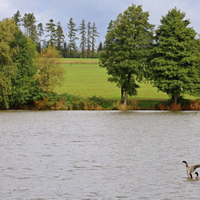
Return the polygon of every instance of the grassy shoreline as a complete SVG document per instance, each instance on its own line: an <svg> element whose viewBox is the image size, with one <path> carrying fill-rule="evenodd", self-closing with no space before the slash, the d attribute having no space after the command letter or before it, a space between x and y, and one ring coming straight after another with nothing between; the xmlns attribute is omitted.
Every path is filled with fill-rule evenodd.
<svg viewBox="0 0 200 200"><path fill-rule="evenodd" d="M123 106L120 101L121 94L120 93L120 88L117 87L115 83L111 83L107 80L109 76L104 68L100 68L98 63L99 61L98 59L76 58L61 58L61 63L65 70L64 78L62 87L57 87L54 92L49 96L40 101L35 102L32 108L24 106L20 109L44 110L200 110L200 102L195 100L197 98L186 95L183 97L188 100L175 107L169 100L169 98L166 94L162 92L158 92L157 89L150 84L140 83L140 87L137 95L129 98L129 102L127 107Z"/></svg>
<svg viewBox="0 0 200 200"><path fill-rule="evenodd" d="M102 97L106 99L120 99L121 94L120 93L120 88L117 87L115 83L108 82L108 77L109 77L105 68L100 68L98 63L99 61L98 59L76 58L61 58L62 65L65 69L64 80L62 86L55 89L58 94L67 93L74 95L77 95L83 97L89 97L94 95ZM140 83L140 87L137 95L129 98L139 100L164 100L164 101L168 100L168 95L162 92L158 92L157 89L150 84ZM185 98L193 100L197 98L186 95L185 94ZM97 62L92 64L92 61Z"/></svg>

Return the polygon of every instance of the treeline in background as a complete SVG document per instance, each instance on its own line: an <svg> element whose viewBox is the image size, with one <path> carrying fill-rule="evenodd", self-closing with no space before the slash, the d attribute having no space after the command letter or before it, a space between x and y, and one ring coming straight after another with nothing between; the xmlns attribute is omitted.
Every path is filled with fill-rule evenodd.
<svg viewBox="0 0 200 200"><path fill-rule="evenodd" d="M14 14L14 19L17 26L24 29L25 34L30 37L33 42L37 43L37 50L39 53L44 49L50 46L55 46L57 50L59 50L64 58L98 58L100 53L103 49L102 41L96 45L96 38L100 36L97 30L96 24L89 22L86 24L85 20L83 19L78 28L71 17L67 24L68 32L64 33L63 29L60 22L55 23L53 19L50 19L45 25L41 23L36 24L37 21L33 13L26 13L22 17L19 10Z"/></svg>

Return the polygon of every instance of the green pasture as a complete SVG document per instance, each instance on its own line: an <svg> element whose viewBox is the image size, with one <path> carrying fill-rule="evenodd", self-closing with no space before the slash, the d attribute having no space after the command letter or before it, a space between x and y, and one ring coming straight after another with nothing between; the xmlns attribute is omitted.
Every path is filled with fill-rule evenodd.
<svg viewBox="0 0 200 200"><path fill-rule="evenodd" d="M120 99L120 88L117 87L115 83L111 83L107 81L108 77L107 73L105 68L100 68L98 64L78 63L72 63L75 61L81 61L79 62L86 61L94 61L94 60L98 62L98 59L85 59L87 58L81 59L68 58L66 59L62 58L61 61L73 61L69 64L64 63L62 64L65 69L65 74L63 82L63 85L55 90L58 94L65 93L73 94L74 95L78 95L82 97L90 97L94 95L102 97L106 99ZM130 98L138 100L148 100L152 101L155 100L159 101L165 100L164 101L168 99L168 97L165 93L161 92L157 92L157 88L155 88L150 84L141 83L138 91L138 95ZM186 96L186 98L195 99L191 97Z"/></svg>
<svg viewBox="0 0 200 200"><path fill-rule="evenodd" d="M92 58L61 58L61 60L60 58L61 62L81 62L79 63L84 62L97 62L98 64L99 60L100 59Z"/></svg>

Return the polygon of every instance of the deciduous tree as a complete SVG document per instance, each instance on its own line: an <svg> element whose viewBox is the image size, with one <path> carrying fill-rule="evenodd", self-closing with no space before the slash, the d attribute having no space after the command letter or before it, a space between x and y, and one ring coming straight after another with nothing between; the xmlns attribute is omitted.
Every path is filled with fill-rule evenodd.
<svg viewBox="0 0 200 200"><path fill-rule="evenodd" d="M15 63L14 63L12 58L15 53L15 49L12 49L10 46L13 40L14 40L14 36L18 28L15 24L15 20L5 19L1 21L0 22L0 109L8 109L9 107L9 94L11 94L11 79L15 74L17 68Z"/></svg>
<svg viewBox="0 0 200 200"><path fill-rule="evenodd" d="M41 54L39 55L38 60L38 73L35 77L39 82L39 87L47 93L51 91L57 86L61 85L63 80L63 77L64 69L60 64L60 59L59 61L60 56L60 52L53 46L49 46L47 49L43 49Z"/></svg>
<svg viewBox="0 0 200 200"><path fill-rule="evenodd" d="M21 31L22 30L18 30L15 34L14 40L12 41L11 45L10 45L12 49L15 49L15 53L12 59L14 63L16 63L17 68L15 76L12 76L11 81L11 93L9 96L9 102L10 106L17 107L21 105L26 104L30 102L33 102L34 95L36 88L36 82L34 77L35 73L36 75L37 69L34 64L34 60L36 56L36 43L32 42L32 40L31 39L26 37Z"/></svg>
<svg viewBox="0 0 200 200"><path fill-rule="evenodd" d="M127 105L127 101L128 95L135 95L139 86L137 83L137 80L141 80L143 76L143 64L146 60L146 56L148 55L148 46L152 40L153 34L153 26L148 22L149 18L149 13L142 10L142 6L136 6L133 4L129 8L122 13L118 15L117 19L113 22L113 26L109 31L106 36L106 40L104 50L100 56L100 66L106 68L107 72L110 76L109 81L117 83L117 86L121 88L121 95L125 92L124 105Z"/></svg>

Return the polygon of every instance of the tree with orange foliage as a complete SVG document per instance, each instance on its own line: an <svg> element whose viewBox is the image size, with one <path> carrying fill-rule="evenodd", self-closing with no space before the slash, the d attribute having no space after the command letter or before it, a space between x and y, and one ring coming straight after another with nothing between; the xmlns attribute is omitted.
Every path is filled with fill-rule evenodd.
<svg viewBox="0 0 200 200"><path fill-rule="evenodd" d="M61 56L59 50L58 52L54 46L49 46L48 48L44 49L43 50L38 56L38 63L37 61L38 67L38 72L36 76L35 77L39 82L39 87L47 93L53 91L54 88L58 86L61 86L63 78L64 72L64 68L60 65L61 63L59 59Z"/></svg>

